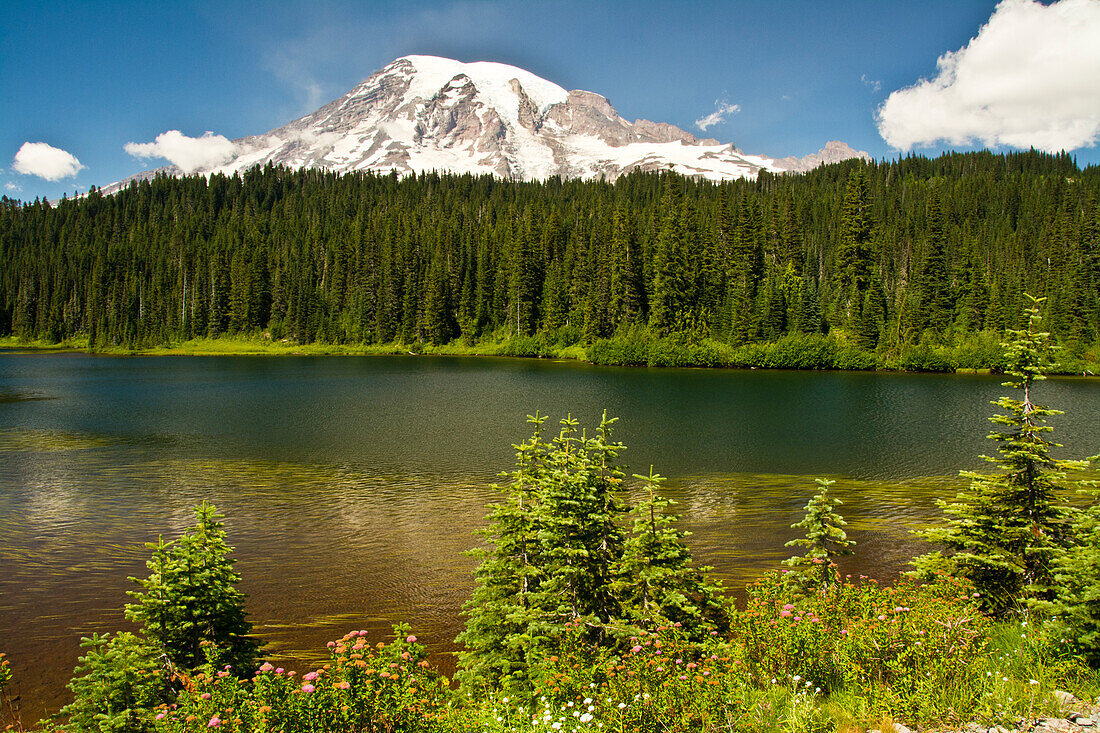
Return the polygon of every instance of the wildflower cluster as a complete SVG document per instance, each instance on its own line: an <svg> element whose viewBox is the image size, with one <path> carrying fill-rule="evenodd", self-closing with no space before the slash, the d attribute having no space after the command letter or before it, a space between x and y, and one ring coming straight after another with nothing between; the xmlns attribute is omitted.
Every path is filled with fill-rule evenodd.
<svg viewBox="0 0 1100 733"><path fill-rule="evenodd" d="M900 701L914 701L934 690L957 684L984 649L984 634L991 622L979 612L972 588L963 581L942 577L927 585L904 579L891 586L881 586L871 578L847 579L807 596L791 593L792 585L783 573L769 573L750 588L747 609L739 615L735 635L744 643L747 660L756 683L797 677L825 691L856 687ZM901 703L902 709L918 703Z"/></svg>
<svg viewBox="0 0 1100 733"><path fill-rule="evenodd" d="M301 676L265 661L249 679L237 679L226 666L219 670L210 664L185 682L185 692L175 704L160 706L155 716L158 730L177 732L216 729L233 733L257 731L342 732L373 730L434 731L448 696L446 680L435 673L428 664L424 648L404 625L395 627L395 641L369 645L365 631L354 631L329 644L330 662Z"/></svg>

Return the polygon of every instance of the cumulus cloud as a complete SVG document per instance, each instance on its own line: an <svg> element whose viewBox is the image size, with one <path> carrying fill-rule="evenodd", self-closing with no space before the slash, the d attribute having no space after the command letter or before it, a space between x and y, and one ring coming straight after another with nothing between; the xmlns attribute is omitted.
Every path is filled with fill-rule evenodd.
<svg viewBox="0 0 1100 733"><path fill-rule="evenodd" d="M208 131L200 137L190 137L183 134L178 130L169 130L157 136L153 142L145 143L128 142L124 147L125 151L133 156L141 158L164 158L186 173L213 168L229 161L238 153L237 146L225 137Z"/></svg>
<svg viewBox="0 0 1100 733"><path fill-rule="evenodd" d="M695 125L699 130L704 131L711 126L725 122L726 118L730 115L740 112L740 106L726 102L715 101L716 109L711 113L695 121Z"/></svg>
<svg viewBox="0 0 1100 733"><path fill-rule="evenodd" d="M1062 0L1047 6L1033 0L1002 0L980 32L962 49L944 54L937 60L937 75L892 93L875 114L879 132L889 145L902 150L943 141L957 146L979 142L987 146L1033 147L1052 152L1096 145L1100 131L1100 5L1096 0Z"/></svg>
<svg viewBox="0 0 1100 733"><path fill-rule="evenodd" d="M17 192L22 191L22 186L16 184L12 182L5 182L5 188L10 191Z"/></svg>
<svg viewBox="0 0 1100 733"><path fill-rule="evenodd" d="M81 170L85 168L76 157L66 151L43 142L25 142L15 154L13 169L20 173L37 176L50 181L56 181L74 176Z"/></svg>

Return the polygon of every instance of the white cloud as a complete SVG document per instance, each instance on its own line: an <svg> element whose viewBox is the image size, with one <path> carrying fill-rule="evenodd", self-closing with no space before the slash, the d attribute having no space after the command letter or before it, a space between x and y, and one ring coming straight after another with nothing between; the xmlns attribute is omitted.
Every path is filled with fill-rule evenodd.
<svg viewBox="0 0 1100 733"><path fill-rule="evenodd" d="M81 170L85 168L74 155L68 152L43 142L25 142L15 154L13 169L20 173L37 176L50 181L55 181L74 176Z"/></svg>
<svg viewBox="0 0 1100 733"><path fill-rule="evenodd" d="M1095 145L1100 134L1100 3L1095 0L1064 0L1045 6L1033 0L1002 0L987 22L962 50L946 53L937 60L937 76L893 92L875 114L879 132L889 145L902 150L943 141L958 146L978 141L987 146L1033 147L1052 152Z"/></svg>
<svg viewBox="0 0 1100 733"><path fill-rule="evenodd" d="M153 142L147 143L128 142L124 147L125 151L133 156L141 158L164 158L186 173L214 168L231 160L238 152L237 146L225 137L208 131L200 137L190 137L183 134L178 130L169 130L157 136Z"/></svg>
<svg viewBox="0 0 1100 733"><path fill-rule="evenodd" d="M865 74L861 74L860 80L864 85L869 87L874 92L878 92L881 90L882 84L880 80L872 79Z"/></svg>
<svg viewBox="0 0 1100 733"><path fill-rule="evenodd" d="M696 127L702 131L706 131L708 127L725 122L726 119L729 115L739 113L741 110L739 105L722 102L716 100L716 107L715 111L695 121Z"/></svg>
<svg viewBox="0 0 1100 733"><path fill-rule="evenodd" d="M21 186L12 182L5 182L5 188L10 191L17 192L23 191Z"/></svg>

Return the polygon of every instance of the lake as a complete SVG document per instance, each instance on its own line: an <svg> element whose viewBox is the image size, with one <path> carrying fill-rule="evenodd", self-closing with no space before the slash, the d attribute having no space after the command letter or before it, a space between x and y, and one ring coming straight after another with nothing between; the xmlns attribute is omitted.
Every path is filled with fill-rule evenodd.
<svg viewBox="0 0 1100 733"><path fill-rule="evenodd" d="M462 553L475 545L497 475L513 465L513 444L527 437L526 415L538 410L556 420L568 412L594 427L603 408L620 419L616 436L629 446L621 457L632 473L645 473L651 464L665 477L698 561L711 565L732 592L790 554L784 547L819 477L833 477L858 550L843 569L890 580L921 547L908 533L940 515L933 499L955 492L958 470L982 468L994 398L1009 391L997 376L615 368L519 359L423 357L99 357L80 354L0 354L0 650L10 655L27 722L62 704L83 634L127 628L122 616L129 576L145 575L146 542L177 535L191 523L190 507L206 498L223 510L252 620L275 660L300 668L321 658L325 643L351 629L367 629L376 641L397 621L408 621L448 669L474 562ZM1056 378L1037 386L1037 401L1070 412L1053 420L1062 458L1100 453L1100 381Z"/></svg>

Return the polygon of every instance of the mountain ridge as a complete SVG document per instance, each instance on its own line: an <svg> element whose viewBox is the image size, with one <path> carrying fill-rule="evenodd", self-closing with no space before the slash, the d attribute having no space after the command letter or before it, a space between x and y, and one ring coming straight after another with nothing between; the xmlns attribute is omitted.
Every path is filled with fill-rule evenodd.
<svg viewBox="0 0 1100 733"><path fill-rule="evenodd" d="M697 136L670 123L623 119L606 98L592 91L566 89L520 68L494 62L460 62L439 57L414 55L398 58L320 109L261 135L246 136L232 140L221 157L206 165L187 171L175 165L144 171L103 189L106 194L157 174L218 173L230 174L269 163L298 167L315 167L338 172L371 171L404 175L432 171L491 175L510 180L542 180L552 177L613 179L636 170L668 170L716 181L753 177L760 171L803 172L821 164L870 155L833 140L819 151L803 157L774 158L747 154L732 144Z"/></svg>

